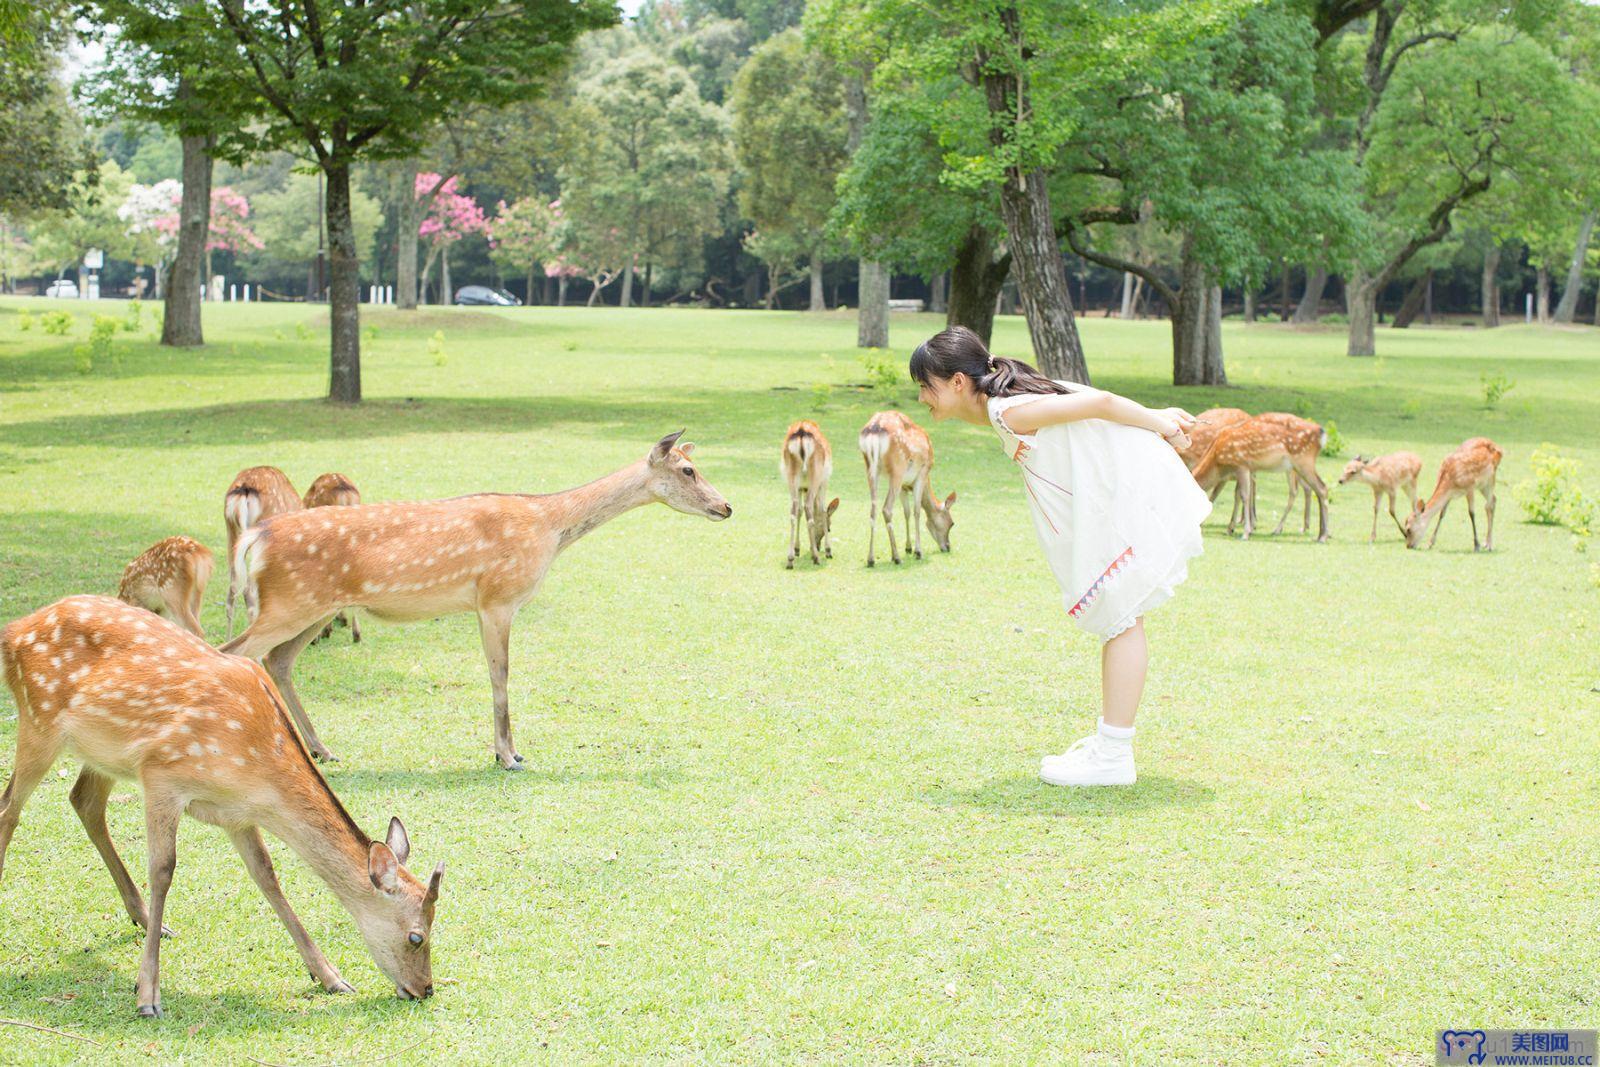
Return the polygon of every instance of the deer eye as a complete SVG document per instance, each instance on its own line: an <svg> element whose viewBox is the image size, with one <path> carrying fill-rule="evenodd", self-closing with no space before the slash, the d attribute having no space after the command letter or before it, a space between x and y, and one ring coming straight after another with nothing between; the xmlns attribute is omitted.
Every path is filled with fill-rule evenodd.
<svg viewBox="0 0 1600 1067"><path fill-rule="evenodd" d="M693 479L695 475L695 469L692 467L687 467L682 468L682 473L687 477Z"/></svg>
<svg viewBox="0 0 1600 1067"><path fill-rule="evenodd" d="M414 931L409 934L408 941L414 946L420 946L424 940L423 934L419 932Z"/></svg>

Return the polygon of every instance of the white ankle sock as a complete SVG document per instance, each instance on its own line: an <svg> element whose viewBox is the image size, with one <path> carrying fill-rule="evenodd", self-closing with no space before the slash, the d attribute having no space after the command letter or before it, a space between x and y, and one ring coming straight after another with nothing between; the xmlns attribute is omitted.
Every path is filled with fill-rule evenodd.
<svg viewBox="0 0 1600 1067"><path fill-rule="evenodd" d="M1135 727L1117 727L1109 724L1101 717L1098 723L1098 735L1104 741L1119 746L1131 747L1135 731Z"/></svg>

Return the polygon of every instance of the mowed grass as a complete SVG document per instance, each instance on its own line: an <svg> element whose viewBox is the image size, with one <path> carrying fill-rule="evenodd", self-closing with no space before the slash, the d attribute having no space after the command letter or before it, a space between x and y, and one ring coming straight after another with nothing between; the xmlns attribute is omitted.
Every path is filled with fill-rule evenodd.
<svg viewBox="0 0 1600 1067"><path fill-rule="evenodd" d="M358 996L321 995L220 832L185 823L162 960L164 1020L133 1017L139 939L67 801L72 763L51 774L25 810L0 885L0 1016L73 1032L102 1045L0 1025L0 1059L291 1063L481 1061L1424 1063L1441 1026L1594 1026L1600 994L1596 754L1600 741L1600 593L1566 531L1524 524L1514 492L1540 442L1554 442L1600 473L1600 331L1523 328L1381 331L1378 360L1347 360L1341 331L1227 326L1230 389L1174 390L1165 323L1082 322L1096 383L1150 403L1294 410L1337 423L1353 451L1417 450L1427 493L1441 458L1464 438L1485 433L1504 448L1495 553L1475 556L1459 502L1432 552L1406 552L1386 515L1369 546L1370 492L1355 485L1334 491L1332 544L1299 534L1232 541L1215 515L1188 584L1148 622L1154 661L1139 729L1137 787L1072 793L1039 784L1036 761L1091 729L1098 700L1098 646L1071 626L1033 538L1016 474L992 435L969 425L934 425L937 492L959 491L952 554L865 569L867 505L854 434L874 410L894 402L922 418L908 384L889 397L862 389L850 314L539 309L368 314L363 407L326 406L325 311L284 305L207 307L207 349L174 352L119 334L120 363L77 374L69 339L19 331L16 313L45 301L0 300L0 617L13 618L71 592L114 592L124 562L160 537L185 532L222 551L222 493L239 468L270 462L302 488L325 469L348 473L371 501L567 488L635 460L662 434L687 426L702 471L736 508L723 525L651 506L596 531L562 557L514 629L510 694L524 774L493 767L488 680L471 617L398 627L367 620L359 647L342 631L300 659L299 688L324 740L342 757L327 778L369 833L399 813L411 830L414 871L448 864L433 949L438 996L420 1005L397 1002L338 903L283 846L273 843L288 897ZM783 570L788 500L776 468L785 425L815 416L835 446L836 559ZM121 786L111 807L111 832L143 885L143 821L136 788ZM942 324L926 314L893 319L895 359ZM1027 356L1025 325L1013 317L997 325L997 351ZM0 697L0 773L13 761L16 710ZM209 637L223 639L222 575L206 597ZM1495 411L1484 408L1483 374L1516 382ZM1266 478L1260 511L1270 530L1285 490Z"/></svg>

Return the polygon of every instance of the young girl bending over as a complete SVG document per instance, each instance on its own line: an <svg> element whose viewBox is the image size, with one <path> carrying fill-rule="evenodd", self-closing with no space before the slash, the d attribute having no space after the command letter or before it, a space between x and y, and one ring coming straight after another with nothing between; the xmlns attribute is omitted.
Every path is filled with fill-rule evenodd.
<svg viewBox="0 0 1600 1067"><path fill-rule="evenodd" d="M1080 627L1102 638L1102 712L1097 732L1042 760L1040 777L1054 785L1123 785L1134 783L1133 724L1145 682L1148 654L1142 616L1168 599L1186 576L1188 560L1202 552L1200 525L1212 507L1173 448L1185 448L1194 418L1178 407L1156 411L1111 393L1046 378L1024 362L992 356L972 331L954 326L918 346L910 362L910 374L921 385L920 398L936 419L953 418L993 427L1021 474L1039 543L1063 591L1068 613Z"/></svg>

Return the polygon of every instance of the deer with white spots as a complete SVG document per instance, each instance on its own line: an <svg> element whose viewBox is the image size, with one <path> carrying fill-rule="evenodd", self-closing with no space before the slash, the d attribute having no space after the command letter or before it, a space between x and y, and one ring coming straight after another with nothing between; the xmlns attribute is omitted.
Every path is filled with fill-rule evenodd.
<svg viewBox="0 0 1600 1067"><path fill-rule="evenodd" d="M275 515L302 510L304 505L286 475L274 466L260 466L246 469L238 473L225 494L224 516L227 533L227 559L232 560L239 540L243 533L260 522ZM232 637L234 628L234 606L238 591L231 569L226 604L227 637ZM250 606L247 598L247 614Z"/></svg>
<svg viewBox="0 0 1600 1067"><path fill-rule="evenodd" d="M1370 459L1358 455L1347 464L1339 480L1340 486L1356 480L1371 487L1373 494L1373 520L1369 543L1375 543L1381 497L1387 497L1388 512L1404 537L1405 526L1396 513L1396 493L1402 489L1409 499L1408 515L1417 509L1417 481L1421 467L1421 458L1410 451L1401 451Z"/></svg>
<svg viewBox="0 0 1600 1067"><path fill-rule="evenodd" d="M482 494L437 501L312 509L270 519L242 535L231 566L257 611L249 627L222 650L261 660L274 679L314 757L333 759L308 719L292 683L291 668L302 649L338 611L361 607L380 619L405 622L464 612L476 613L493 691L495 756L503 768L520 771L524 762L513 746L507 695L509 633L516 612L535 595L556 556L591 530L636 507L659 502L681 512L721 520L731 516L731 506L697 471L680 431L662 438L643 459L581 487L546 495Z"/></svg>
<svg viewBox="0 0 1600 1067"><path fill-rule="evenodd" d="M1448 504L1457 497L1465 496L1473 533L1474 551L1480 551L1473 496L1475 491L1484 497L1487 517L1487 532L1480 549L1492 552L1493 523L1496 504L1495 484L1498 466L1503 456L1502 450L1488 438L1478 437L1466 441L1442 461L1434 491L1426 505L1416 503L1404 526L1407 548L1418 548L1430 522L1437 514L1438 520L1428 544L1430 550L1435 543Z"/></svg>
<svg viewBox="0 0 1600 1067"><path fill-rule="evenodd" d="M204 638L204 633L198 617L203 601L204 592L214 570L214 558L209 549L189 537L175 536L160 541L130 562L123 572L119 586L118 599L172 619L195 635Z"/></svg>
<svg viewBox="0 0 1600 1067"><path fill-rule="evenodd" d="M318 476L304 495L303 504L305 509L330 506L355 506L361 503L360 492L350 479L340 473L329 472ZM361 637L358 617L355 613L342 612L325 626L313 644L329 637L336 622L341 622L350 628L353 643L360 643Z"/></svg>
<svg viewBox="0 0 1600 1067"><path fill-rule="evenodd" d="M1192 472L1199 486L1209 492L1230 476L1238 479L1243 509L1243 536L1247 540L1256 527L1253 500L1255 475L1261 471L1288 470L1297 475L1303 486L1316 495L1319 506L1319 544L1329 537L1327 488L1314 466L1327 437L1318 423L1294 416L1273 414L1255 417L1224 428L1216 437L1206 454ZM1294 502L1292 495L1274 533L1280 533Z"/></svg>
<svg viewBox="0 0 1600 1067"><path fill-rule="evenodd" d="M780 468L791 496L791 543L785 567L792 569L800 552L800 527L803 515L807 529L813 564L820 564L819 551L832 558L831 519L840 502L837 497L825 504L832 469L830 444L818 425L811 420L800 420L789 426L783 443Z"/></svg>
<svg viewBox="0 0 1600 1067"><path fill-rule="evenodd" d="M941 503L931 490L931 471L934 459L931 441L926 432L910 418L897 411L884 411L873 415L858 435L858 445L865 463L870 495L868 568L875 565L875 535L880 505L894 563L899 564L902 558L894 536L893 505L896 496L900 498L906 526L906 545L918 559L922 558L921 526L912 520L913 499L923 512L926 524L941 551L950 552L950 532L953 525L950 509L957 497L954 491ZM883 496L879 497L880 481L886 483Z"/></svg>
<svg viewBox="0 0 1600 1067"><path fill-rule="evenodd" d="M320 773L287 717L276 687L257 663L221 652L165 620L110 598L73 595L8 625L0 636L0 664L18 709L16 760L0 800L0 873L24 804L64 749L84 762L69 799L111 875L129 918L146 932L136 987L138 1015L160 1017L159 957L165 907L176 864L176 833L184 813L225 831L314 977L330 993L354 991L314 944L281 892L261 829L285 841L324 882L350 913L375 963L406 1000L431 995L431 931L444 865L424 884L404 869L410 845L401 821L392 818L385 841L372 840L358 828ZM105 815L111 788L118 779L136 781L144 792L150 899L147 907L109 837Z"/></svg>

